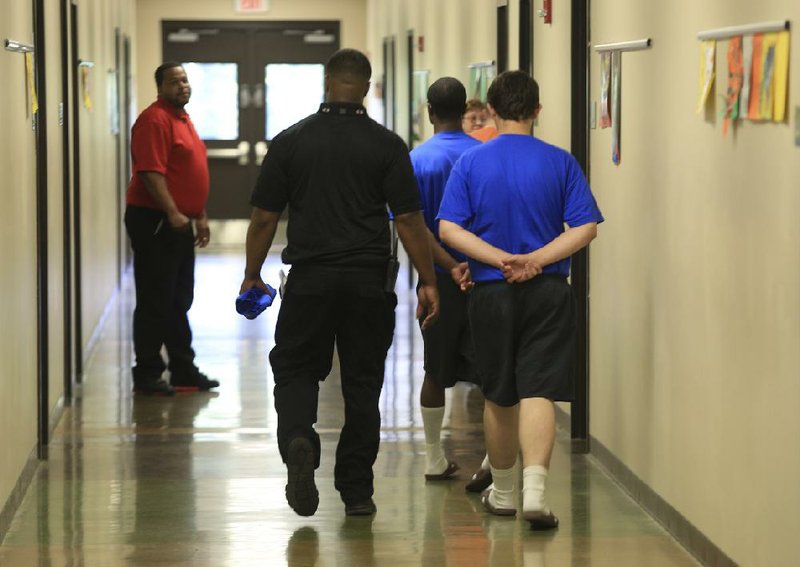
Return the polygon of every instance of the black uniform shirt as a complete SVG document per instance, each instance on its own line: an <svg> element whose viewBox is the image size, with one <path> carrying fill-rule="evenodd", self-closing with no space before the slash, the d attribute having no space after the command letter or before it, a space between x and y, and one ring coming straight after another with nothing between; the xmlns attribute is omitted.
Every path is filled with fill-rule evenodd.
<svg viewBox="0 0 800 567"><path fill-rule="evenodd" d="M288 244L282 254L283 263L294 264L308 263L347 266L371 266L385 263L390 253L390 236L387 204L395 216L421 210L420 198L407 147L401 138L369 118L363 106L349 103L323 103L318 111L277 135L271 143L251 198L251 205L272 212L282 212L288 203L289 217L287 230Z"/></svg>

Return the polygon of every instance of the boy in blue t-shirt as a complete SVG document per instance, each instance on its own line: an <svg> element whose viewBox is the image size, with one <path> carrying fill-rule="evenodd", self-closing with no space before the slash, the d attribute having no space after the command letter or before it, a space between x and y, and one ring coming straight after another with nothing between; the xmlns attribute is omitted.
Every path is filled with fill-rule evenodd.
<svg viewBox="0 0 800 567"><path fill-rule="evenodd" d="M463 154L452 170L439 211L440 236L447 245L466 254L475 286L469 302L469 321L476 348L476 367L485 398L484 425L493 483L482 495L485 510L496 515L516 515L514 464L521 449L523 466L523 517L535 529L557 528L558 520L546 504L545 484L555 437L554 401L573 400L573 362L576 324L574 301L568 282L571 255L596 238L597 224L604 220L578 164L569 153L530 136L532 124L540 110L538 84L522 71L512 71L499 74L488 90L488 103L501 135Z"/></svg>
<svg viewBox="0 0 800 567"><path fill-rule="evenodd" d="M429 121L434 125L434 136L411 151L410 156L418 185L435 265L440 301L440 315L437 324L422 331L424 342L424 377L420 395L420 401L426 444L426 461L425 478L430 481L453 479L458 467L456 463L447 459L441 445L441 431L445 408L445 389L453 386L459 380L474 381L474 351L467 321L467 296L461 288L466 281L468 272L466 257L440 243L438 236L438 224L436 217L448 177L455 162L465 151L481 143L462 131L462 119L466 106L466 90L461 82L451 77L443 77L434 82L427 91Z"/></svg>

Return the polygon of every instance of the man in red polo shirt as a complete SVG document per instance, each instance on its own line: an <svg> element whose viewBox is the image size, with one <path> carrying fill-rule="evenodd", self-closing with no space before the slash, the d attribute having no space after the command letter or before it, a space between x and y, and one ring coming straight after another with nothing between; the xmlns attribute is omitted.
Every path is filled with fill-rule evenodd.
<svg viewBox="0 0 800 567"><path fill-rule="evenodd" d="M210 234L205 207L209 191L209 178L206 150L184 108L192 94L186 73L180 63L169 62L159 66L155 73L158 99L141 113L132 129L131 148L134 173L127 191L125 222L133 250L136 303L133 319L133 338L136 360L133 370L134 391L145 394L173 395L176 389L208 390L220 384L201 373L194 363L195 354L191 346L192 336L187 314L193 300L194 276L194 246L204 247L209 243ZM171 385L160 377L167 367L171 375ZM162 345L166 347L169 362L167 366L161 356Z"/></svg>

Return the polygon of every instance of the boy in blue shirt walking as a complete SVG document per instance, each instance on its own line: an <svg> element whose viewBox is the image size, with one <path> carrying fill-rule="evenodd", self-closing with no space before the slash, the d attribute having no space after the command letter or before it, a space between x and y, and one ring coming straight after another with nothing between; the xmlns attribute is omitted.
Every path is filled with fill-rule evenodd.
<svg viewBox="0 0 800 567"><path fill-rule="evenodd" d="M425 478L430 481L453 479L458 467L456 463L447 459L441 445L441 431L445 408L445 389L453 386L459 380L473 380L474 354L467 321L467 296L461 288L462 280L466 281L468 271L466 259L462 254L442 245L438 238L438 224L436 217L448 177L455 162L465 151L481 143L462 131L462 119L466 106L466 89L460 81L451 77L442 77L434 82L427 91L429 121L434 125L434 136L411 151L410 156L418 185L434 261L440 300L440 317L436 324L423 331L425 374L420 394L420 403L426 442L426 461Z"/></svg>
<svg viewBox="0 0 800 567"><path fill-rule="evenodd" d="M604 220L578 163L568 152L531 137L532 124L540 110L538 84L521 70L499 74L488 90L488 103L501 135L463 154L451 172L439 212L440 235L444 243L467 255L474 286L469 303L469 321L476 348L476 367L485 398L484 425L493 485L483 493L482 502L488 513L509 516L517 513L514 465L521 450L523 470L522 513L533 529L553 529L559 521L546 504L545 485L555 437L555 401L572 401L575 324L574 298L567 282L571 255L596 238L598 224Z"/></svg>

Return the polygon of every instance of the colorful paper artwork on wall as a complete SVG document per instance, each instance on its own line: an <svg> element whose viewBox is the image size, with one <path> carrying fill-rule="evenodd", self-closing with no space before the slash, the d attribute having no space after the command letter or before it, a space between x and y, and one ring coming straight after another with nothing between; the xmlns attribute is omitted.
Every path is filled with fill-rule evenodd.
<svg viewBox="0 0 800 567"><path fill-rule="evenodd" d="M786 117L786 100L788 89L789 59L789 30L777 33L775 56L774 93L774 111L773 120L776 122L783 122Z"/></svg>
<svg viewBox="0 0 800 567"><path fill-rule="evenodd" d="M730 126L731 120L736 120L739 115L739 103L743 80L743 63L742 36L732 38L729 42L727 55L728 65L728 86L725 101L725 107L723 113L724 120L722 130L724 138Z"/></svg>
<svg viewBox="0 0 800 567"><path fill-rule="evenodd" d="M740 120L785 122L786 117L789 59L789 30L730 37L727 49L728 83L724 100L722 133L725 137L731 125ZM714 45L714 40L701 41L700 82L700 93L697 110L698 114L704 108L713 85Z"/></svg>
<svg viewBox="0 0 800 567"><path fill-rule="evenodd" d="M620 116L621 94L621 51L613 51L611 60L612 88L612 100L611 98L612 114L611 118L612 126L612 160L615 165L619 165L621 161L621 131Z"/></svg>
<svg viewBox="0 0 800 567"><path fill-rule="evenodd" d="M25 62L27 83L31 114L34 115L38 112L39 107L34 73L34 67L33 52L27 52L24 54Z"/></svg>
<svg viewBox="0 0 800 567"><path fill-rule="evenodd" d="M742 38L742 68L743 72L742 83L740 94L739 107L740 109L739 118L745 118L749 110L750 90L752 82L752 73L753 37L749 35Z"/></svg>
<svg viewBox="0 0 800 567"><path fill-rule="evenodd" d="M90 67L82 65L80 67L81 86L82 98L84 107L89 111L93 111L93 103L90 94Z"/></svg>
<svg viewBox="0 0 800 567"><path fill-rule="evenodd" d="M700 64L699 87L699 98L696 112L700 114L705 106L714 83L715 75L716 41L712 40L706 40L701 42L700 47Z"/></svg>
<svg viewBox="0 0 800 567"><path fill-rule="evenodd" d="M784 122L786 115L786 97L788 81L789 31L783 31L776 33L753 34L752 39L752 56L749 86L749 97L746 116L749 120Z"/></svg>
<svg viewBox="0 0 800 567"><path fill-rule="evenodd" d="M610 97L611 75L611 62L612 56L611 52L603 52L600 54L601 70L600 114L600 128L606 128L610 127L612 123L611 118Z"/></svg>

